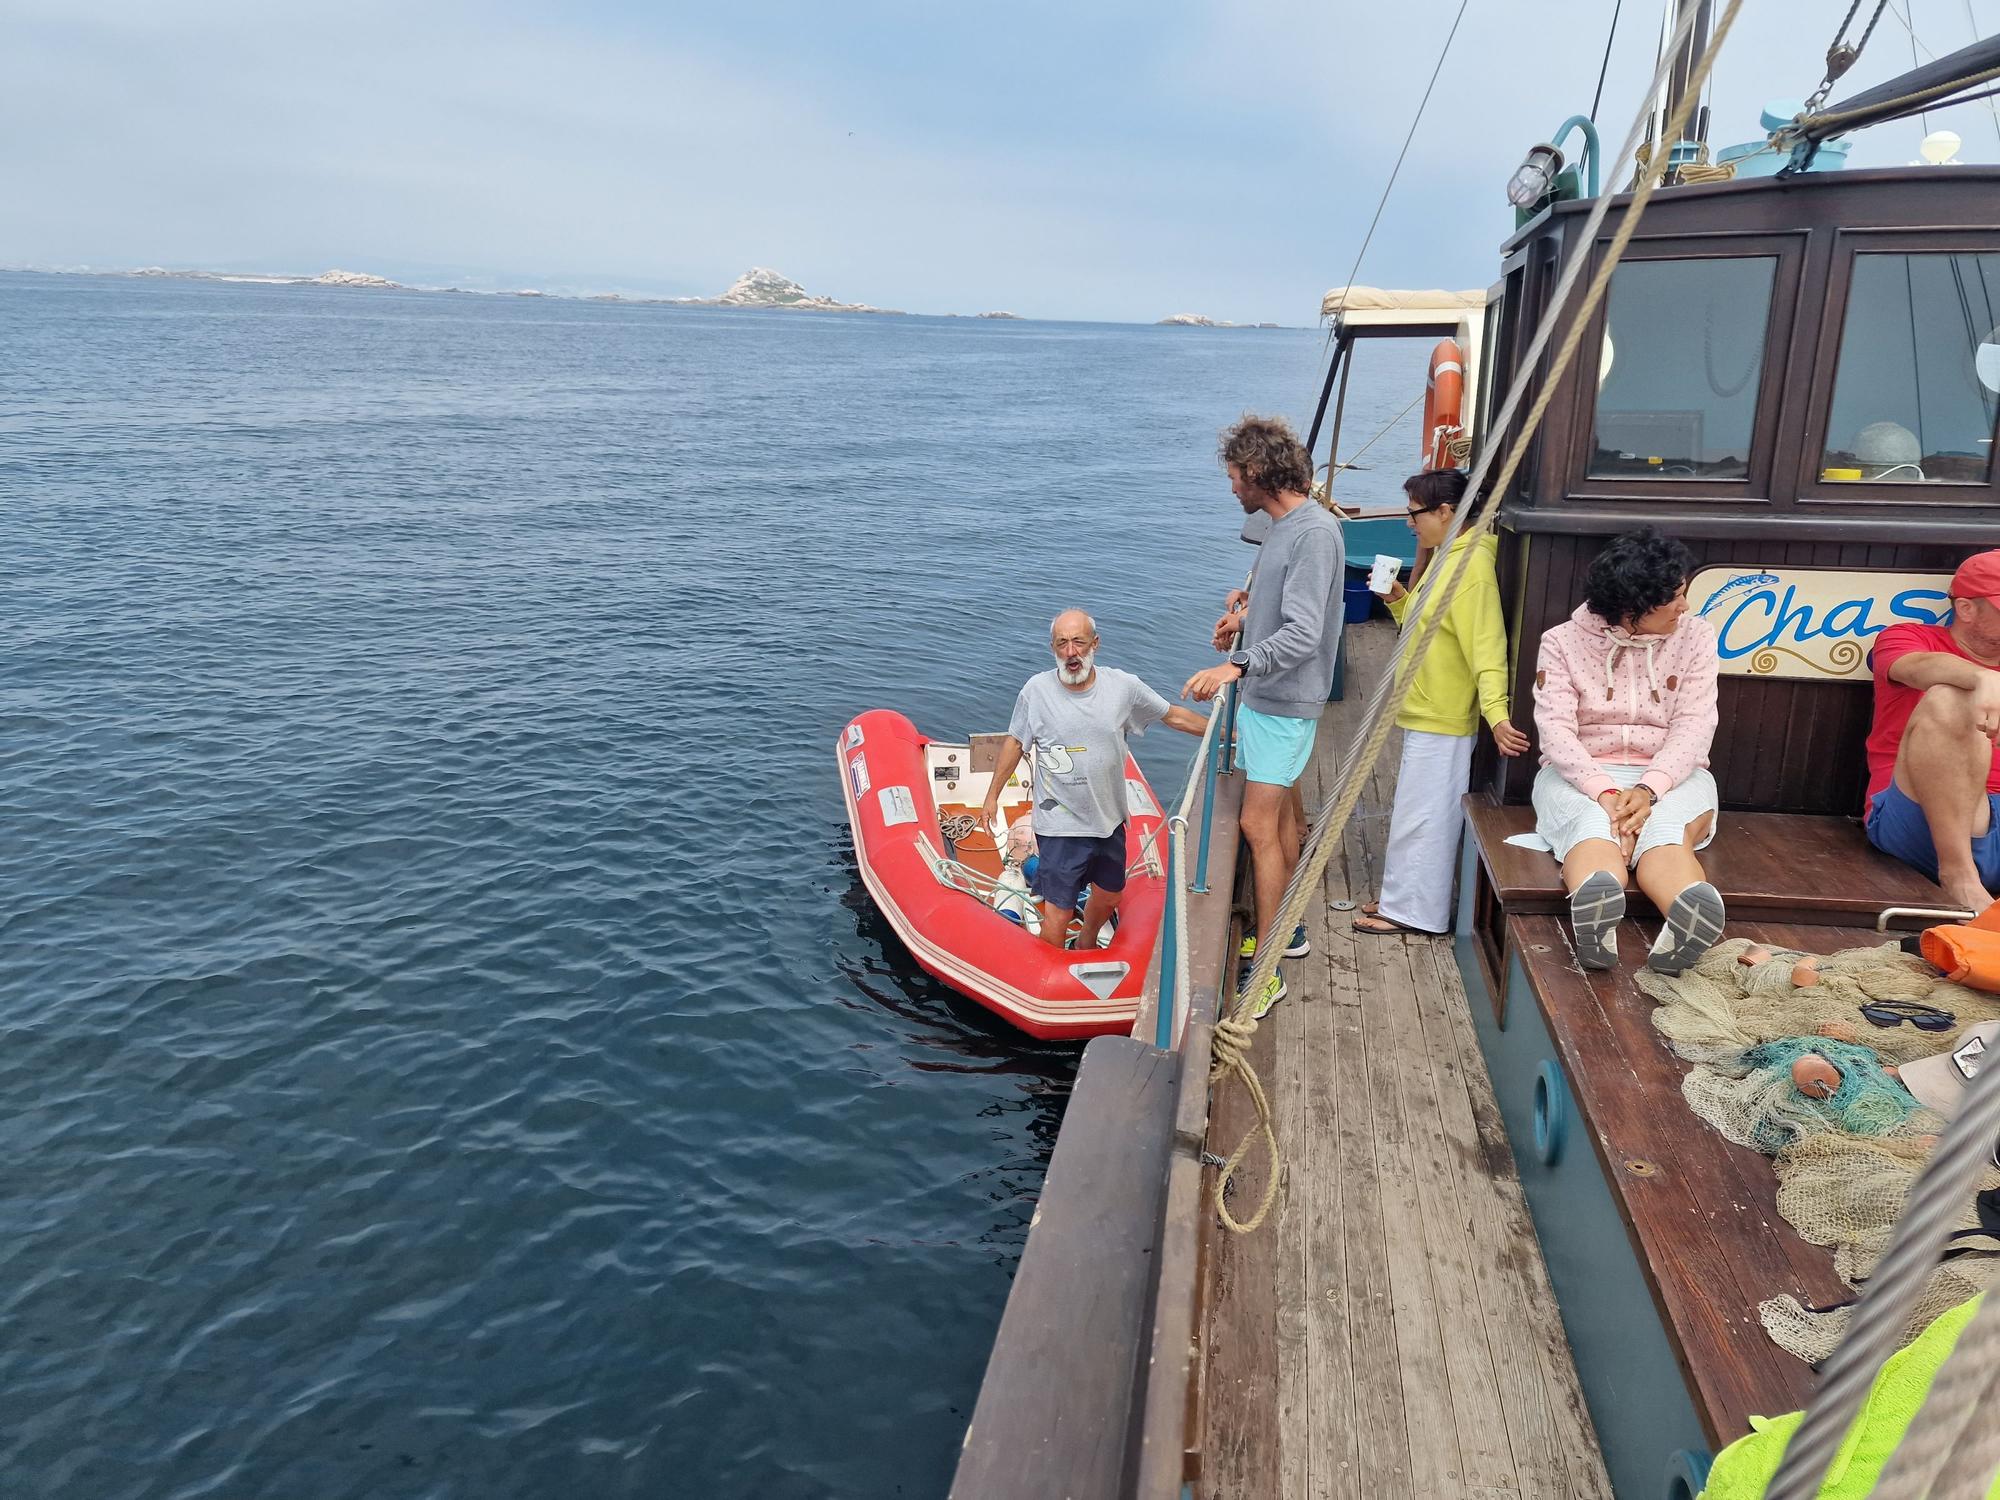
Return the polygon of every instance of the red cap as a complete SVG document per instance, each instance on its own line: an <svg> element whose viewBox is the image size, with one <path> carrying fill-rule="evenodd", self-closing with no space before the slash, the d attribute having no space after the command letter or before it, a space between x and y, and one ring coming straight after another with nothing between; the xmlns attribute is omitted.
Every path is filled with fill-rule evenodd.
<svg viewBox="0 0 2000 1500"><path fill-rule="evenodd" d="M1993 602L2000 601L2000 550L1990 550L1976 554L1960 565L1953 577L1949 590L1951 598L1973 598Z"/></svg>

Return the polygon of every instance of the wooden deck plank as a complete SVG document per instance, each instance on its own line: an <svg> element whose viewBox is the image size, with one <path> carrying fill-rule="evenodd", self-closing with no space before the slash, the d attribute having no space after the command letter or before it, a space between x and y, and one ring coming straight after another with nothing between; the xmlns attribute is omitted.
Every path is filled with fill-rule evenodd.
<svg viewBox="0 0 2000 1500"><path fill-rule="evenodd" d="M1393 733L1304 919L1314 955L1285 965L1290 995L1260 1027L1255 1053L1270 1094L1287 1168L1278 1210L1249 1242L1217 1230L1210 1321L1238 1319L1237 1328L1213 1327L1203 1349L1211 1365L1203 1496L1372 1500L1376 1496L1601 1496L1609 1492L1471 1026L1446 944L1357 938L1329 900L1365 901L1378 893L1401 736ZM1350 635L1350 700L1329 707L1303 788L1316 811L1395 637L1371 627ZM1227 1153L1250 1121L1237 1090L1220 1091L1210 1148ZM1476 1117L1474 1075L1492 1116L1490 1139Z"/></svg>
<svg viewBox="0 0 2000 1500"><path fill-rule="evenodd" d="M1411 1009L1410 970L1402 941L1360 940L1358 967L1362 1042L1367 1058L1365 1084L1380 1184L1383 1241L1402 1390L1410 1482L1417 1496L1449 1494L1459 1487L1464 1471L1440 1317L1455 1325L1469 1310L1458 1304L1445 1305L1432 1276L1438 1252L1422 1207L1416 1156L1437 1150L1435 1120L1406 1115L1401 1060Z"/></svg>
<svg viewBox="0 0 2000 1500"><path fill-rule="evenodd" d="M1415 1183L1421 1206L1423 1236L1436 1296L1454 1420L1458 1432L1462 1485L1470 1488L1524 1484L1551 1446L1528 1439L1547 1435L1547 1412L1538 1367L1531 1366L1533 1377L1503 1390L1500 1371L1520 1363L1512 1349L1497 1361L1492 1347L1495 1317L1509 1308L1489 1308L1492 1287L1482 1287L1473 1267L1475 1245L1486 1239L1472 1203L1470 1185L1458 1182L1452 1158L1465 1147L1453 1134L1440 1093L1440 1073L1446 1087L1458 1087L1456 1058L1439 1059L1438 1051L1456 1049L1456 1035L1438 1036L1439 975L1430 953L1440 945L1435 940L1402 940L1386 950L1391 968L1406 972L1410 1002L1387 1020L1386 1033L1395 1038L1405 1116L1429 1134L1413 1155ZM1518 1445L1508 1429L1507 1408L1513 1403L1536 1418Z"/></svg>
<svg viewBox="0 0 2000 1500"><path fill-rule="evenodd" d="M1480 1245L1493 1251L1473 1259L1483 1307L1489 1310L1489 1340L1525 1493L1610 1498L1609 1482L1526 1201L1517 1177L1497 1100L1482 1060L1457 965L1445 943L1424 944L1437 976L1435 987L1418 987L1420 1010L1436 1073L1441 1115L1454 1148L1446 1155L1471 1208ZM1540 1378L1543 1401L1537 1409L1530 1383Z"/></svg>

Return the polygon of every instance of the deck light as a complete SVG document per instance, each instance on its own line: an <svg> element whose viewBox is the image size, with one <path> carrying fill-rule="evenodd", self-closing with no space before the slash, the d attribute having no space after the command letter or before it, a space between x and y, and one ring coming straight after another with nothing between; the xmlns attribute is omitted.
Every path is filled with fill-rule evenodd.
<svg viewBox="0 0 2000 1500"><path fill-rule="evenodd" d="M1928 164L1935 165L1956 164L1954 159L1962 144L1962 139L1957 133L1949 130L1940 130L1927 135L1921 142L1919 148L1920 154Z"/></svg>
<svg viewBox="0 0 2000 1500"><path fill-rule="evenodd" d="M1519 209L1531 209L1551 191L1563 163L1562 153L1552 144L1539 144L1531 148L1522 164L1510 177L1506 188L1508 200Z"/></svg>

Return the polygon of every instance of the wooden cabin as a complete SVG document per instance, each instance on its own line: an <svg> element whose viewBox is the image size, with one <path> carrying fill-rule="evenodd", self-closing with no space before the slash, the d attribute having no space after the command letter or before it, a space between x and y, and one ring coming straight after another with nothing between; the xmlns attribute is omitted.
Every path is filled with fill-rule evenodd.
<svg viewBox="0 0 2000 1500"><path fill-rule="evenodd" d="M1674 188L1653 199L1500 513L1501 580L1510 618L1515 704L1531 703L1537 640L1577 606L1587 564L1609 537L1645 524L1682 539L1702 563L1689 602L1716 624L1725 662L1712 764L1725 812L1704 862L1728 904L1731 934L1822 953L1873 941L1884 908L1943 903L1930 882L1870 849L1860 829L1871 696L1868 638L1897 619L1941 617L1949 574L1971 552L2000 545L2000 479L1991 460L2000 383L2000 168L1838 172ZM1651 1003L1632 986L1633 939L1619 971L1585 973L1573 960L1555 861L1504 842L1530 828L1534 755L1503 762L1489 750L1476 767L1460 893L1458 952L1479 1037L1608 1467L1619 1494L1693 1492L1708 1454L1748 1430L1748 1419L1803 1406L1812 1373L1765 1334L1757 1304L1785 1292L1815 1306L1848 1299L1827 1252L1799 1240L1777 1212L1769 1162L1718 1137L1680 1098L1681 1066L1650 1027ZM1548 208L1504 244L1502 276L1486 309L1487 393L1505 389L1563 265L1601 253L1625 208L1614 204L1594 244L1582 238L1588 202Z"/></svg>

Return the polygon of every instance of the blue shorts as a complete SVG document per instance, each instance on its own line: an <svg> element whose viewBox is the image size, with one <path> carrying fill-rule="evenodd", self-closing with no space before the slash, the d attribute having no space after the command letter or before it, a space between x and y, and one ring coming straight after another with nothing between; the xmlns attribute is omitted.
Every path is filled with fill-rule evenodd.
<svg viewBox="0 0 2000 1500"><path fill-rule="evenodd" d="M1936 882L1939 876L1939 864L1929 825L1920 805L1900 790L1893 781L1870 801L1865 824L1868 840L1878 849L1898 859ZM1990 890L2000 884L2000 796L1988 792L1989 829L1972 839L1972 854L1982 882Z"/></svg>
<svg viewBox="0 0 2000 1500"><path fill-rule="evenodd" d="M1099 837L1077 836L1039 836L1037 841L1039 862L1038 881L1043 902L1060 910L1074 911L1084 885L1108 892L1122 892L1126 883L1127 859L1126 825L1122 824L1110 834Z"/></svg>
<svg viewBox="0 0 2000 1500"><path fill-rule="evenodd" d="M1297 781L1311 756L1318 720L1269 715L1239 705L1236 715L1237 759L1247 780L1289 787Z"/></svg>

